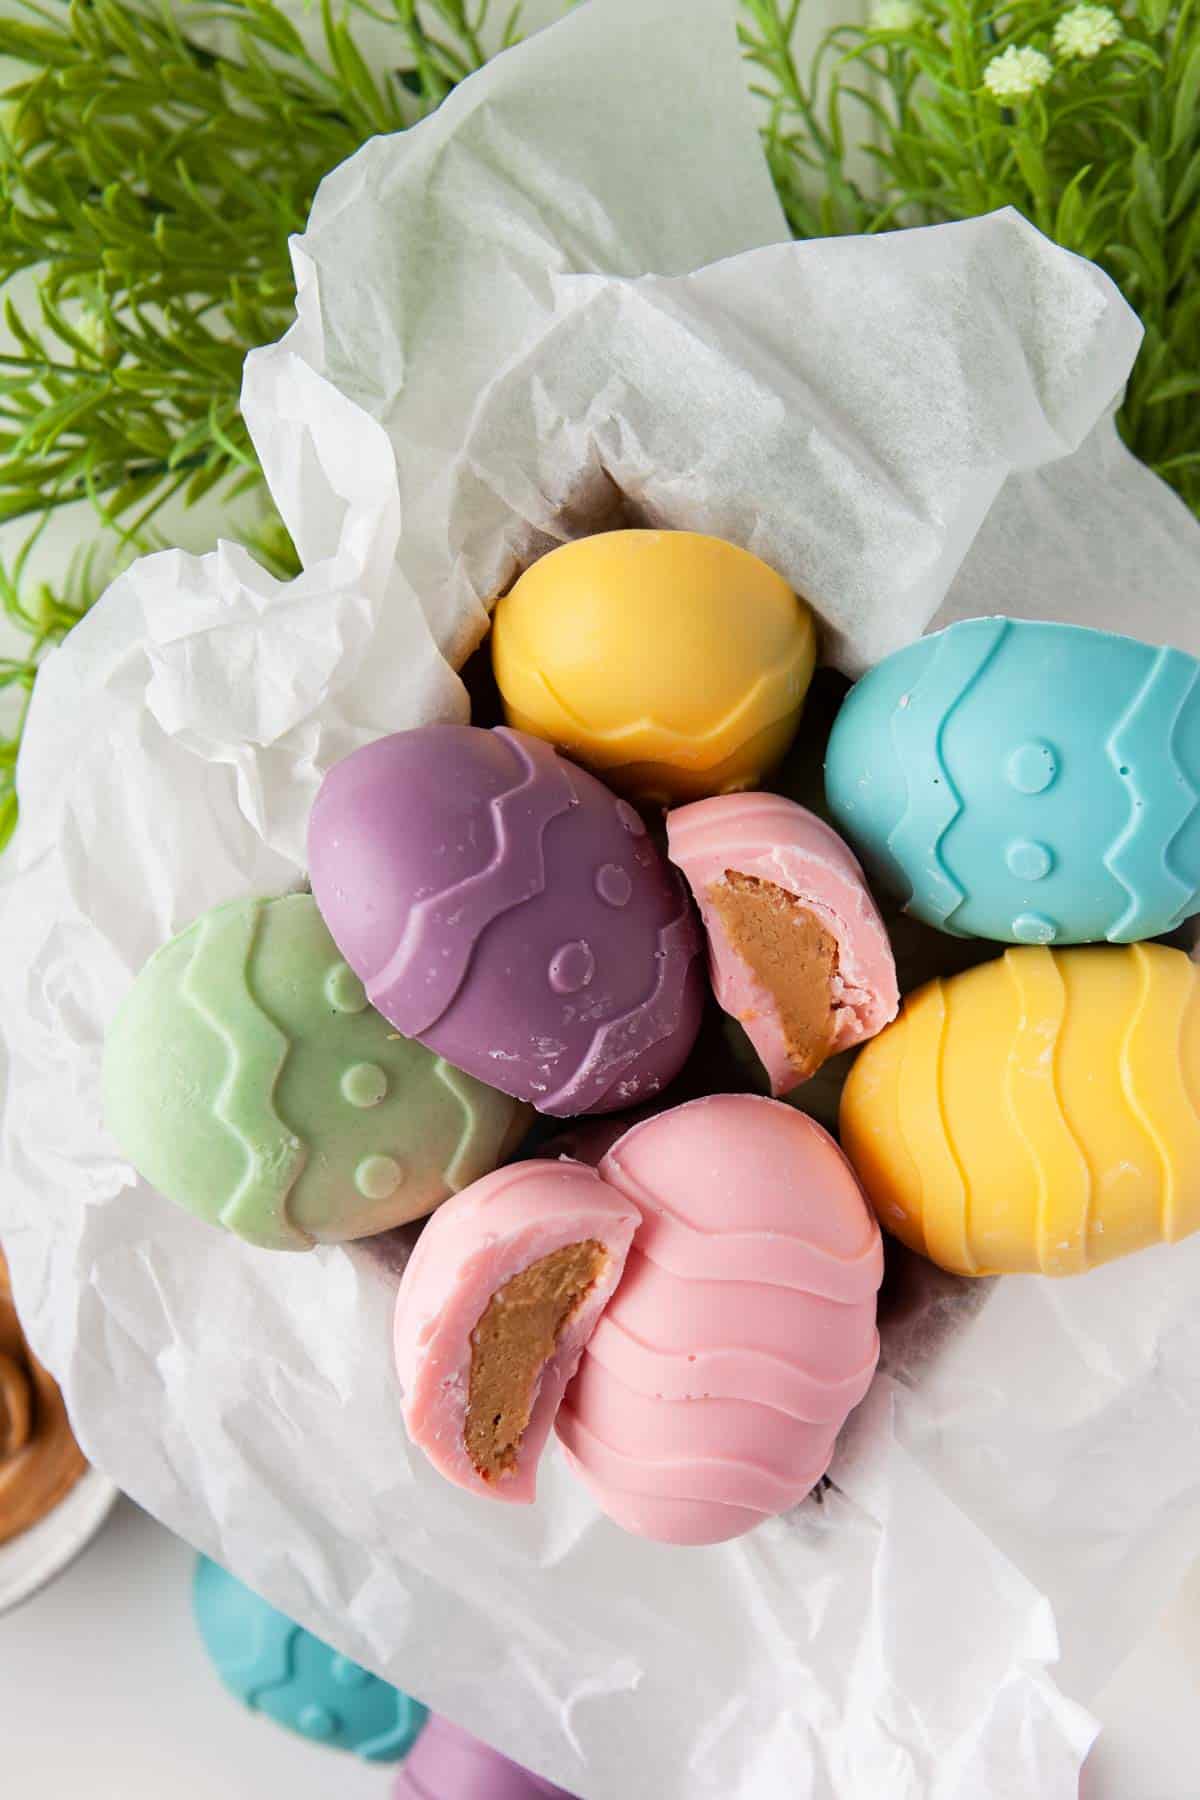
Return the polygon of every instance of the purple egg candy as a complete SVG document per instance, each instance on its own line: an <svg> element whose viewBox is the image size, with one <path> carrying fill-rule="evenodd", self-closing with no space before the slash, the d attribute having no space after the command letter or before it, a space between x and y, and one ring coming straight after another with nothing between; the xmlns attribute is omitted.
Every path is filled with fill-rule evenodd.
<svg viewBox="0 0 1200 1800"><path fill-rule="evenodd" d="M438 1715L431 1715L402 1769L392 1790L392 1800L574 1800L572 1795L524 1769Z"/></svg>
<svg viewBox="0 0 1200 1800"><path fill-rule="evenodd" d="M378 1010L401 1031L484 1081L556 1117L617 1110L651 1098L677 1074L695 1041L703 1002L698 930L682 885L629 805L541 741L512 730L436 725L389 736L352 754L327 774L312 811L308 842L312 891L331 934Z"/></svg>

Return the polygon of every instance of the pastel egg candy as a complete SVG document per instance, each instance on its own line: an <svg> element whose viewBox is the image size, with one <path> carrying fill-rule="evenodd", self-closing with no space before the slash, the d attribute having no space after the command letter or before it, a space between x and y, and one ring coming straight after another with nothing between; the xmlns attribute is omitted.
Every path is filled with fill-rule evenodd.
<svg viewBox="0 0 1200 1800"><path fill-rule="evenodd" d="M566 1791L528 1771L437 1714L432 1716L397 1776L391 1792L391 1800L574 1800Z"/></svg>
<svg viewBox="0 0 1200 1800"><path fill-rule="evenodd" d="M599 534L562 545L531 566L495 607L492 638L493 666L510 724L549 740L639 802L662 803L755 786L785 752L795 732L815 662L816 640L812 614L782 578L757 557L733 544L692 532L631 530Z"/></svg>
<svg viewBox="0 0 1200 1800"><path fill-rule="evenodd" d="M872 872L893 889L917 917L950 933L1024 944L1130 942L1168 933L1200 907L1200 663L1181 651L1086 628L1002 618L966 620L895 653L864 677L846 698L829 740L825 778L831 811Z"/></svg>
<svg viewBox="0 0 1200 1800"><path fill-rule="evenodd" d="M568 1381L575 1372L584 1345L620 1278L639 1217L636 1206L604 1183L593 1169L567 1160L518 1163L484 1178L446 1204L424 1229L401 1281L395 1312L394 1348L408 1434L444 1476L469 1491L518 1504L535 1498L537 1464Z"/></svg>
<svg viewBox="0 0 1200 1800"><path fill-rule="evenodd" d="M427 1708L305 1630L215 1563L198 1556L193 1579L193 1613L204 1647L221 1681L245 1707L312 1741L351 1752L370 1762L396 1762L406 1755L426 1727Z"/></svg>
<svg viewBox="0 0 1200 1800"><path fill-rule="evenodd" d="M883 1267L879 1231L847 1160L819 1125L787 1105L761 1096L723 1095L695 1100L635 1126L601 1161L601 1176L636 1205L643 1217L620 1285L600 1318L558 1415L557 1430L573 1466L606 1514L629 1531L670 1544L707 1544L733 1538L803 1500L829 1465L837 1433L870 1384L877 1361L876 1298Z"/></svg>
<svg viewBox="0 0 1200 1800"><path fill-rule="evenodd" d="M883 1226L949 1272L966 1275L1024 1272L1070 1275L1160 1241L1177 1241L1200 1226L1200 970L1181 952L1151 944L1126 947L1020 948L948 980L931 982L906 999L899 1018L861 1051L843 1093L840 1137Z"/></svg>
<svg viewBox="0 0 1200 1800"><path fill-rule="evenodd" d="M870 1037L895 1015L899 1002L896 973L886 929L855 857L834 831L813 813L778 795L757 793L710 798L671 812L667 820L669 855L689 882L707 933L711 979L721 1007L742 1024L765 1068L774 1094L783 1095L811 1076L829 1058Z"/></svg>
<svg viewBox="0 0 1200 1800"><path fill-rule="evenodd" d="M293 1250L370 1235L428 1213L449 1195L489 1171L519 1142L530 1115L512 1100L398 1034L368 1003L362 984L340 955L310 895L233 902L205 914L155 954L139 974L107 1036L103 1072L105 1119L123 1154L162 1195L257 1246Z"/></svg>
<svg viewBox="0 0 1200 1800"><path fill-rule="evenodd" d="M460 1067L555 1116L618 1110L658 1093L682 1067L699 1029L703 987L699 933L684 886L649 837L635 809L539 740L509 730L437 725L390 736L354 753L327 774L313 809L308 840L312 888L328 927L376 1007L401 1030Z"/></svg>

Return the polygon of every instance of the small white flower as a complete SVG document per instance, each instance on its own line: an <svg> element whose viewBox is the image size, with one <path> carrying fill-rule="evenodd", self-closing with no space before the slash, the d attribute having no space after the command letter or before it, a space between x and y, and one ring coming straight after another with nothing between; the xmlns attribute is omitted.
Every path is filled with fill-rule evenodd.
<svg viewBox="0 0 1200 1800"><path fill-rule="evenodd" d="M120 356L119 346L110 331L107 320L96 308L88 303L75 321L76 334L94 355L109 366L113 366Z"/></svg>
<svg viewBox="0 0 1200 1800"><path fill-rule="evenodd" d="M1054 67L1047 56L1033 48L1010 46L991 60L984 71L983 82L986 89L998 100L1016 100L1028 97L1050 80Z"/></svg>
<svg viewBox="0 0 1200 1800"><path fill-rule="evenodd" d="M870 17L870 28L876 31L886 33L901 33L911 30L919 23L921 16L920 8L909 0L879 0Z"/></svg>
<svg viewBox="0 0 1200 1800"><path fill-rule="evenodd" d="M1103 49L1118 41L1123 34L1122 24L1110 7L1080 4L1073 7L1060 18L1054 29L1052 44L1062 57L1092 59Z"/></svg>

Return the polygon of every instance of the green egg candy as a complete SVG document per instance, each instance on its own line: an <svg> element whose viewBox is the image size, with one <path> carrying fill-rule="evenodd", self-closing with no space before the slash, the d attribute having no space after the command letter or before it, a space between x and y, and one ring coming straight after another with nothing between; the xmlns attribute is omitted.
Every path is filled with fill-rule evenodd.
<svg viewBox="0 0 1200 1800"><path fill-rule="evenodd" d="M401 1037L368 1003L362 985L340 956L310 895L238 902L213 909L157 952L138 976L107 1037L103 1077L106 1120L123 1153L156 1189L204 1219L264 1248L295 1249L367 1236L417 1218L495 1167L526 1131L530 1109L454 1068L416 1042Z"/></svg>

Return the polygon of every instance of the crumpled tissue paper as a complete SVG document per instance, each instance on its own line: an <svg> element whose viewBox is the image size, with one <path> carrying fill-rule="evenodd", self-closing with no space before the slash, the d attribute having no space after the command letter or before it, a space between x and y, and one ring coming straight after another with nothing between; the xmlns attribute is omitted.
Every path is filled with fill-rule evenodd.
<svg viewBox="0 0 1200 1800"><path fill-rule="evenodd" d="M164 552L130 568L47 664L34 695L19 775L23 820L0 886L0 1018L6 1067L0 1226L32 1342L60 1379L85 1450L136 1499L323 1637L589 1800L1072 1800L1094 1726L1083 1706L1134 1642L1195 1550L1200 1518L1200 1239L1067 1281L959 1282L899 1253L888 1281L882 1374L845 1431L828 1492L727 1547L676 1551L622 1536L549 1454L535 1510L492 1508L442 1483L405 1441L391 1368L388 1325L403 1239L290 1257L255 1251L166 1205L121 1160L103 1128L98 1083L104 1031L137 969L157 945L217 901L301 885L306 816L324 769L385 731L468 712L456 669L485 632L488 604L529 560L560 539L623 521L702 529L740 541L780 569L820 613L827 659L852 675L934 623L989 611L1095 622L1199 649L1200 531L1181 505L1120 447L1111 420L1139 342L1138 325L1109 281L1010 214L874 239L791 244L761 156L727 0L596 0L467 81L417 130L371 143L325 181L295 254L297 323L247 363L244 410L306 572L282 585L229 544L202 558Z"/></svg>

